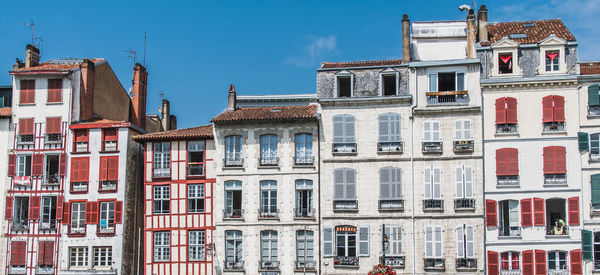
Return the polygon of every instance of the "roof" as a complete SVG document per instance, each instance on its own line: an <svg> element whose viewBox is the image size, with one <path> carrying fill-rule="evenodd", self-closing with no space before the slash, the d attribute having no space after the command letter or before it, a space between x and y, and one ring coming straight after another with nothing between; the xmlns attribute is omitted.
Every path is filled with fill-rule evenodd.
<svg viewBox="0 0 600 275"><path fill-rule="evenodd" d="M339 68L362 67L370 67L387 66L402 65L402 59L394 59L392 60L380 60L358 61L336 62L322 62L320 68L321 69Z"/></svg>
<svg viewBox="0 0 600 275"><path fill-rule="evenodd" d="M212 139L213 137L213 129L212 125L203 125L203 126L181 129L158 132L141 135L134 136L133 139L134 141L143 142L147 141L166 140L176 140L197 138Z"/></svg>
<svg viewBox="0 0 600 275"><path fill-rule="evenodd" d="M317 105L304 105L302 106L289 106L267 107L242 108L231 111L226 111L211 120L213 122L230 122L239 121L262 120L284 120L307 119L317 119Z"/></svg>
<svg viewBox="0 0 600 275"><path fill-rule="evenodd" d="M494 23L489 25L488 28L489 42L481 42L481 46L488 46L500 40L504 37L509 38L520 44L534 44L543 40L552 34L554 34L566 41L575 41L575 38L563 23L561 19L551 19L547 20L526 21L512 22L508 22ZM516 37L508 37L512 34L525 34L525 37L520 36Z"/></svg>
<svg viewBox="0 0 600 275"><path fill-rule="evenodd" d="M104 128L125 127L129 127L130 123L127 121L120 121L105 119L99 119L95 120L75 123L68 128L73 129L81 129L100 128Z"/></svg>
<svg viewBox="0 0 600 275"><path fill-rule="evenodd" d="M600 61L598 62L589 62L581 63L580 66L580 74L583 75L599 75L600 73Z"/></svg>
<svg viewBox="0 0 600 275"><path fill-rule="evenodd" d="M37 66L29 67L22 67L12 72L22 72L45 71L68 71L73 70L79 68L84 59L58 59L54 60L51 60L41 63ZM94 63L98 63L106 60L102 58L91 58L90 61Z"/></svg>
<svg viewBox="0 0 600 275"><path fill-rule="evenodd" d="M12 114L12 108L8 107L3 107L5 108L0 108L0 117L10 117Z"/></svg>

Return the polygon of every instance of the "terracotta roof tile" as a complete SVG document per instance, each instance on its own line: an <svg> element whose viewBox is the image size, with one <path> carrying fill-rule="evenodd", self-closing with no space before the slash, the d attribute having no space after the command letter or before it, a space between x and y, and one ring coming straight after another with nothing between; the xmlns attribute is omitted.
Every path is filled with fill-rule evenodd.
<svg viewBox="0 0 600 275"><path fill-rule="evenodd" d="M535 44L547 38L551 33L567 41L575 41L575 38L563 23L561 19L550 19L548 20L525 21L513 22L509 22L493 23L488 26L489 42L482 42L481 45L486 46L490 45L500 40L504 37L508 37L518 43L523 44ZM512 38L508 36L512 34L524 34L527 36L523 38ZM530 24L533 26L526 26Z"/></svg>
<svg viewBox="0 0 600 275"><path fill-rule="evenodd" d="M381 60L359 61L337 62L321 62L321 69L338 68L361 67L383 66L402 65L402 59L395 59L393 60Z"/></svg>
<svg viewBox="0 0 600 275"><path fill-rule="evenodd" d="M82 62L78 61L70 61L72 62L57 60L49 60L41 63L37 66L27 68L23 67L14 71L16 72L39 71L67 71L79 68L79 67ZM98 63L106 60L102 58L97 58L93 59L88 59L94 63Z"/></svg>
<svg viewBox="0 0 600 275"><path fill-rule="evenodd" d="M580 66L580 74L583 75L596 75L600 74L600 62L588 62L584 63L581 63Z"/></svg>
<svg viewBox="0 0 600 275"><path fill-rule="evenodd" d="M172 130L160 132L151 133L147 134L134 136L133 140L139 142L161 140L177 140L198 138L209 139L213 139L213 129L212 125L203 125L203 126L181 129Z"/></svg>
<svg viewBox="0 0 600 275"><path fill-rule="evenodd" d="M12 114L12 108L8 107L3 107L5 108L0 108L0 117L10 117Z"/></svg>
<svg viewBox="0 0 600 275"><path fill-rule="evenodd" d="M305 105L303 106L294 106L272 107L243 108L232 111L226 111L211 120L213 122L229 122L238 121L261 120L283 120L306 119L317 119L317 105Z"/></svg>

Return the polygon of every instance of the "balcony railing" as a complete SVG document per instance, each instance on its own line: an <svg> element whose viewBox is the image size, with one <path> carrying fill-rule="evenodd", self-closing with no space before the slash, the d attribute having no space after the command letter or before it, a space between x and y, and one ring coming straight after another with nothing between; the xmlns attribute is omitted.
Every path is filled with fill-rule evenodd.
<svg viewBox="0 0 600 275"><path fill-rule="evenodd" d="M459 152L457 153L464 152L473 152L474 150L474 140L455 140L453 144L454 153L455 152Z"/></svg>
<svg viewBox="0 0 600 275"><path fill-rule="evenodd" d="M260 159L260 165L263 166L277 166L279 158L277 157L268 156L268 157L261 156Z"/></svg>
<svg viewBox="0 0 600 275"><path fill-rule="evenodd" d="M522 271L520 270L500 270L499 274L502 275L521 275L522 273Z"/></svg>
<svg viewBox="0 0 600 275"><path fill-rule="evenodd" d="M517 124L497 124L496 127L496 134L510 134L517 133L518 129Z"/></svg>
<svg viewBox="0 0 600 275"><path fill-rule="evenodd" d="M258 211L260 220L261 219L278 219L279 209L273 209L275 210L269 209L259 209Z"/></svg>
<svg viewBox="0 0 600 275"><path fill-rule="evenodd" d="M551 186L554 185L563 185L567 184L567 179L566 174L545 174L544 177L544 184L547 185Z"/></svg>
<svg viewBox="0 0 600 275"><path fill-rule="evenodd" d="M424 265L425 269L437 269L441 270L445 269L445 259L443 258L425 258L424 261Z"/></svg>
<svg viewBox="0 0 600 275"><path fill-rule="evenodd" d="M28 229L28 220L17 220L13 219L12 226L11 230L12 229L14 231L27 231Z"/></svg>
<svg viewBox="0 0 600 275"><path fill-rule="evenodd" d="M509 175L505 176L497 176L497 185L500 187L518 187L519 185L519 176L517 175Z"/></svg>
<svg viewBox="0 0 600 275"><path fill-rule="evenodd" d="M72 182L71 191L74 192L86 192L88 189L88 182Z"/></svg>
<svg viewBox="0 0 600 275"><path fill-rule="evenodd" d="M443 200L439 199L426 199L424 200L423 201L423 209L426 210L443 210Z"/></svg>
<svg viewBox="0 0 600 275"><path fill-rule="evenodd" d="M456 200L455 198L454 205L455 209L460 209L464 210L467 209L474 209L475 207L475 199L471 198L457 198Z"/></svg>
<svg viewBox="0 0 600 275"><path fill-rule="evenodd" d="M502 225L498 227L499 233L499 237L520 237L521 235L521 227L519 226L502 226Z"/></svg>
<svg viewBox="0 0 600 275"><path fill-rule="evenodd" d="M40 265L42 266L37 266L36 269L35 274L54 274L54 266L48 265Z"/></svg>
<svg viewBox="0 0 600 275"><path fill-rule="evenodd" d="M223 216L225 219L243 219L243 212L245 212L241 209L228 209L230 210L224 209L223 212L224 213Z"/></svg>
<svg viewBox="0 0 600 275"><path fill-rule="evenodd" d="M395 153L402 153L403 151L403 143L402 141L399 141L395 142L378 142L378 146L377 148L378 152Z"/></svg>
<svg viewBox="0 0 600 275"><path fill-rule="evenodd" d="M243 158L239 157L224 158L224 163L225 167L242 167L243 165Z"/></svg>
<svg viewBox="0 0 600 275"><path fill-rule="evenodd" d="M316 268L316 262L314 261L295 261L295 263L296 269L301 270L305 269L308 270L315 270Z"/></svg>
<svg viewBox="0 0 600 275"><path fill-rule="evenodd" d="M48 143L60 143L61 141L61 134L47 134L46 137L45 142Z"/></svg>
<svg viewBox="0 0 600 275"><path fill-rule="evenodd" d="M313 208L294 208L294 213L296 218L303 218L310 219L314 219L315 215L315 209Z"/></svg>
<svg viewBox="0 0 600 275"><path fill-rule="evenodd" d="M359 263L359 259L358 257L348 256L335 256L333 260L334 264L334 266L345 266L358 267Z"/></svg>
<svg viewBox="0 0 600 275"><path fill-rule="evenodd" d="M294 157L294 161L295 165L303 165L301 166L308 165L306 166L314 165L314 157L312 156L304 156L302 157Z"/></svg>
<svg viewBox="0 0 600 275"><path fill-rule="evenodd" d="M546 132L564 132L565 130L565 122L545 122L543 125L543 131Z"/></svg>
<svg viewBox="0 0 600 275"><path fill-rule="evenodd" d="M477 267L477 259L473 258L457 258L456 261L456 269L476 269Z"/></svg>
<svg viewBox="0 0 600 275"><path fill-rule="evenodd" d="M442 141L430 141L426 142L422 142L422 152L425 153L442 153L443 151L443 145Z"/></svg>
<svg viewBox="0 0 600 275"><path fill-rule="evenodd" d="M99 233L104 234L113 234L115 233L115 229L113 225L112 227L100 227L99 229Z"/></svg>
<svg viewBox="0 0 600 275"><path fill-rule="evenodd" d="M43 230L49 230L56 229L56 226L57 224L55 219L52 219L48 222L41 221L40 224L40 228Z"/></svg>
<svg viewBox="0 0 600 275"><path fill-rule="evenodd" d="M80 226L82 227L70 227L69 229L69 233L72 234L84 234L85 232L85 225Z"/></svg>
<svg viewBox="0 0 600 275"><path fill-rule="evenodd" d="M200 176L204 175L204 166L202 162L188 162L187 167L187 175L190 176Z"/></svg>
<svg viewBox="0 0 600 275"><path fill-rule="evenodd" d="M19 135L19 138L18 143L33 143L33 135Z"/></svg>
<svg viewBox="0 0 600 275"><path fill-rule="evenodd" d="M75 148L75 152L87 152L88 150L88 142L76 142Z"/></svg>
<svg viewBox="0 0 600 275"><path fill-rule="evenodd" d="M104 151L116 151L117 149L117 142L115 141L104 141Z"/></svg>
<svg viewBox="0 0 600 275"><path fill-rule="evenodd" d="M100 181L99 191L113 191L117 190L117 181Z"/></svg>
<svg viewBox="0 0 600 275"><path fill-rule="evenodd" d="M571 274L569 269L553 269L555 270L549 269L548 271L548 275L569 275Z"/></svg>
<svg viewBox="0 0 600 275"><path fill-rule="evenodd" d="M59 185L59 176L57 175L46 175L44 178L43 185L46 186L55 186Z"/></svg>
<svg viewBox="0 0 600 275"><path fill-rule="evenodd" d="M332 150L333 153L336 154L352 153L356 153L357 151L357 144L355 143L333 143Z"/></svg>
<svg viewBox="0 0 600 275"><path fill-rule="evenodd" d="M259 261L259 265L261 269L279 269L279 261Z"/></svg>
<svg viewBox="0 0 600 275"><path fill-rule="evenodd" d="M379 210L386 211L392 211L397 210L399 211L404 210L404 200L402 199L387 199L383 200L379 200Z"/></svg>
<svg viewBox="0 0 600 275"><path fill-rule="evenodd" d="M242 270L244 267L244 261L231 262L225 261L224 268L224 269L229 270Z"/></svg>
<svg viewBox="0 0 600 275"><path fill-rule="evenodd" d="M441 91L437 92L426 92L427 98L427 105L430 106L457 105L464 105L468 104L469 99L467 91Z"/></svg>
<svg viewBox="0 0 600 275"><path fill-rule="evenodd" d="M405 256L386 256L384 259L384 264L391 267L398 268L404 268L405 266ZM380 263L381 261L381 256L380 258Z"/></svg>
<svg viewBox="0 0 600 275"><path fill-rule="evenodd" d="M559 226L553 225L546 225L546 236L565 236L569 235L568 232L568 226L566 225Z"/></svg>
<svg viewBox="0 0 600 275"><path fill-rule="evenodd" d="M333 209L336 210L343 210L354 211L358 210L358 201L356 200L339 200L335 199L333 202Z"/></svg>
<svg viewBox="0 0 600 275"><path fill-rule="evenodd" d="M600 115L600 106L588 106L588 115L593 116Z"/></svg>
<svg viewBox="0 0 600 275"><path fill-rule="evenodd" d="M156 177L170 177L170 168L154 168L153 171L153 176Z"/></svg>
<svg viewBox="0 0 600 275"><path fill-rule="evenodd" d="M8 274L25 274L27 273L27 269L25 265L21 266L14 266L12 265L8 267Z"/></svg>

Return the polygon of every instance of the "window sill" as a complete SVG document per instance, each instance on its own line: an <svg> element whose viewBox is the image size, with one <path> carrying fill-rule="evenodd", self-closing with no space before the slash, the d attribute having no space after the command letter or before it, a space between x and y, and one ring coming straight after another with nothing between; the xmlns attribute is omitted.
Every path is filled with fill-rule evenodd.
<svg viewBox="0 0 600 275"><path fill-rule="evenodd" d="M570 239L570 235L568 234L564 234L566 235L546 235L545 238L548 239Z"/></svg>
<svg viewBox="0 0 600 275"><path fill-rule="evenodd" d="M496 133L493 135L497 137L510 136L519 136L519 133L517 132L510 132L506 133Z"/></svg>
<svg viewBox="0 0 600 275"><path fill-rule="evenodd" d="M162 176L158 177L154 176L152 177L152 181L167 181L171 180L171 176L170 175L168 176Z"/></svg>
<svg viewBox="0 0 600 275"><path fill-rule="evenodd" d="M61 140L57 141L51 141L45 140L44 144L48 145L55 144L61 144L62 142Z"/></svg>
<svg viewBox="0 0 600 275"><path fill-rule="evenodd" d="M170 213L171 212L167 213L159 213L153 212L152 215L169 215Z"/></svg>
<svg viewBox="0 0 600 275"><path fill-rule="evenodd" d="M230 272L240 272L245 273L245 269L241 268L242 269L228 269L224 268L222 271L225 273Z"/></svg>
<svg viewBox="0 0 600 275"><path fill-rule="evenodd" d="M332 155L335 156L353 156L357 155L357 152L332 152Z"/></svg>
<svg viewBox="0 0 600 275"><path fill-rule="evenodd" d="M75 151L70 153L73 154L88 154L91 152L89 151L79 152Z"/></svg>
<svg viewBox="0 0 600 275"><path fill-rule="evenodd" d="M101 154L107 154L114 153L118 153L121 151L117 150L108 151L103 150L98 152Z"/></svg>
<svg viewBox="0 0 600 275"><path fill-rule="evenodd" d="M498 239L501 240L518 240L522 239L522 236L498 236Z"/></svg>
<svg viewBox="0 0 600 275"><path fill-rule="evenodd" d="M221 220L226 221L233 221L240 222L244 222L244 218L224 218Z"/></svg>
<svg viewBox="0 0 600 275"><path fill-rule="evenodd" d="M543 187L546 188L561 187L568 187L568 184L566 183L562 184L543 184Z"/></svg>
<svg viewBox="0 0 600 275"><path fill-rule="evenodd" d="M19 103L18 106L34 106L37 104L33 103Z"/></svg>
<svg viewBox="0 0 600 275"><path fill-rule="evenodd" d="M444 212L444 208L425 208L424 207L423 212Z"/></svg>
<svg viewBox="0 0 600 275"><path fill-rule="evenodd" d="M333 212L348 213L355 213L359 211L358 208L354 209L335 209L334 207Z"/></svg>
<svg viewBox="0 0 600 275"><path fill-rule="evenodd" d="M117 191L117 189L114 189L110 190L98 190L98 193L116 193Z"/></svg>
<svg viewBox="0 0 600 275"><path fill-rule="evenodd" d="M117 235L114 233L116 232L108 233L99 233L99 232L95 234L99 237L109 237Z"/></svg>
<svg viewBox="0 0 600 275"><path fill-rule="evenodd" d="M84 233L67 233L67 236L72 237L84 237L87 235Z"/></svg>
<svg viewBox="0 0 600 275"><path fill-rule="evenodd" d="M310 220L308 221L312 220L313 221L317 219L314 217L302 217L296 216L295 215L294 220Z"/></svg>
<svg viewBox="0 0 600 275"><path fill-rule="evenodd" d="M194 211L187 211L186 215L187 214L206 214L206 212L204 211L196 211L198 212Z"/></svg>
<svg viewBox="0 0 600 275"><path fill-rule="evenodd" d="M297 169L307 168L314 169L315 167L315 165L314 164L308 165L300 165L296 164L292 166L294 167L292 168Z"/></svg>
<svg viewBox="0 0 600 275"><path fill-rule="evenodd" d="M204 175L186 175L186 179L194 180L195 179L204 179L207 177Z"/></svg>
<svg viewBox="0 0 600 275"><path fill-rule="evenodd" d="M519 188L520 188L520 185L518 184L514 184L516 185L496 185L496 188L501 189Z"/></svg>
<svg viewBox="0 0 600 275"><path fill-rule="evenodd" d="M542 135L566 135L567 133L567 131L565 130L561 131L542 131Z"/></svg>
<svg viewBox="0 0 600 275"><path fill-rule="evenodd" d="M460 208L455 208L455 212L470 212L475 211L476 208L474 207L462 207Z"/></svg>
<svg viewBox="0 0 600 275"><path fill-rule="evenodd" d="M403 150L395 151L392 150L388 151L382 151L378 150L377 153L379 155L399 155L403 154Z"/></svg>
<svg viewBox="0 0 600 275"><path fill-rule="evenodd" d="M62 100L61 102L46 102L46 105L62 105L63 104Z"/></svg>
<svg viewBox="0 0 600 275"><path fill-rule="evenodd" d="M239 170L243 171L246 169L242 166L226 166L222 167L222 170L241 171Z"/></svg>
<svg viewBox="0 0 600 275"><path fill-rule="evenodd" d="M278 221L280 220L279 217L260 217L259 215L258 220L261 221Z"/></svg>
<svg viewBox="0 0 600 275"><path fill-rule="evenodd" d="M335 265L334 263L333 267L335 268L344 269L358 269L361 267L358 265Z"/></svg>
<svg viewBox="0 0 600 275"><path fill-rule="evenodd" d="M82 191L72 191L71 189L70 194L87 194L88 192L88 190Z"/></svg>
<svg viewBox="0 0 600 275"><path fill-rule="evenodd" d="M587 117L589 119L591 119L600 118L600 114L589 114L588 112ZM600 272L600 268L599 270L596 271L599 272Z"/></svg>
<svg viewBox="0 0 600 275"><path fill-rule="evenodd" d="M279 170L280 168L280 166L278 165L271 165L273 166L265 165L260 165L256 168L261 169L274 169Z"/></svg>

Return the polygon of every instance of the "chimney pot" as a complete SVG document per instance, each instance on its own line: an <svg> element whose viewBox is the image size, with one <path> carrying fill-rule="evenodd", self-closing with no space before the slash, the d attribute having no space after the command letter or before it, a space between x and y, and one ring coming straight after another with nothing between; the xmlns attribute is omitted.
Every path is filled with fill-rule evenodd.
<svg viewBox="0 0 600 275"><path fill-rule="evenodd" d="M94 82L95 66L93 62L85 58L80 65L81 80L80 91L80 121L85 121L93 119L93 108L94 86Z"/></svg>
<svg viewBox="0 0 600 275"><path fill-rule="evenodd" d="M30 44L27 44L26 49L26 66L27 68L31 67L38 66L40 61L40 53L39 49L34 46Z"/></svg>
<svg viewBox="0 0 600 275"><path fill-rule="evenodd" d="M230 86L228 94L228 105L227 110L234 110L237 108L236 97L236 92L235 88L233 84L230 84Z"/></svg>
<svg viewBox="0 0 600 275"><path fill-rule="evenodd" d="M161 116L161 121L163 128L164 132L165 131L171 130L171 125L170 106L170 102L166 99L162 99Z"/></svg>
<svg viewBox="0 0 600 275"><path fill-rule="evenodd" d="M467 16L466 20L467 26L467 58L475 58L475 51L474 46L476 34L475 22L476 18L475 19L474 10L470 9Z"/></svg>
<svg viewBox="0 0 600 275"><path fill-rule="evenodd" d="M410 45L410 22L407 14L404 14L401 22L402 26L402 54L403 52L402 62L410 62L411 58Z"/></svg>
<svg viewBox="0 0 600 275"><path fill-rule="evenodd" d="M480 42L487 41L489 41L488 34L488 11L486 7L486 5L481 5L478 14L477 18L478 22L478 38Z"/></svg>
<svg viewBox="0 0 600 275"><path fill-rule="evenodd" d="M132 96L131 100L132 104L132 112L130 117L130 121L141 128L145 129L146 113L147 89L147 80L148 74L145 67L138 63L136 63L133 68L132 91Z"/></svg>

